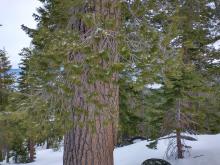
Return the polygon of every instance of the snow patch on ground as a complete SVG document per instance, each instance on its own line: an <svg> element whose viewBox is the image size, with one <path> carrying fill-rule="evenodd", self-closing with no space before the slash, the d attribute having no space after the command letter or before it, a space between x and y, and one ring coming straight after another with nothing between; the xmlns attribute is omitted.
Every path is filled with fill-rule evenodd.
<svg viewBox="0 0 220 165"><path fill-rule="evenodd" d="M211 9L215 9L216 7L214 2L211 2L206 5L207 6L211 8Z"/></svg>
<svg viewBox="0 0 220 165"><path fill-rule="evenodd" d="M217 40L217 41L213 43L213 46L216 48L214 49L218 49L216 50L220 49L220 40Z"/></svg>
<svg viewBox="0 0 220 165"><path fill-rule="evenodd" d="M220 138L220 134L215 135L197 135L198 141L187 141L186 144L192 146L191 156L182 160L167 160L173 165L220 165L220 142L219 144ZM158 141L158 149L156 150L147 148L146 145L150 143L147 141L141 141L134 144L123 147L117 148L114 151L114 165L140 165L145 160L151 158L160 158L165 159L165 153L168 142L168 139L163 139ZM36 162L27 165L62 165L62 161L63 151L62 149L58 151L54 152L54 151L50 149L48 150L37 150L37 157ZM7 164L2 164L5 165Z"/></svg>

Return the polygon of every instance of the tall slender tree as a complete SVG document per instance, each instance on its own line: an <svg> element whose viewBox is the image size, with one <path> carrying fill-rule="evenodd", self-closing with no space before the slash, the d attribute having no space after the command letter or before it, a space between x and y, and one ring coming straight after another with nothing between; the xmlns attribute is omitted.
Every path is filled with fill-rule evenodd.
<svg viewBox="0 0 220 165"><path fill-rule="evenodd" d="M205 67L208 62L207 57L212 56L213 52L208 48L208 44L214 42L218 36L213 37L213 33L212 29L215 18L215 11L208 6L209 1L191 1L185 0L183 1L174 1L170 2L168 1L160 3L156 3L155 7L153 10L154 15L152 20L154 25L160 28L162 43L160 47L164 56L165 64L161 71L163 87L160 89L164 90L161 95L165 94L164 101L165 101L160 108L161 109L167 110L167 119L163 125L167 128L166 134L170 133L174 130L176 139L170 144L171 148L168 148L170 154L180 159L184 157L184 152L188 146L184 146L183 139L181 133L193 133L192 129L195 125L195 118L198 122L198 113L203 114L204 112L201 107L196 106L202 102L201 98L208 93L204 92L210 87L205 82L204 73L208 71ZM154 10L158 9L162 10Z"/></svg>
<svg viewBox="0 0 220 165"><path fill-rule="evenodd" d="M20 70L21 68L20 75L18 81L19 86L18 87L20 93L19 97L23 97L23 99L27 98L27 95L29 95L31 90L31 87L28 82L28 78L29 66L30 68L29 63L31 56L31 49L25 48L24 47L19 55L23 58L21 58L21 63L19 65ZM35 146L34 139L30 133L28 136L26 141L27 145L27 149L29 153L29 155L28 153L29 158L28 162L33 162L35 158Z"/></svg>
<svg viewBox="0 0 220 165"><path fill-rule="evenodd" d="M10 62L8 59L7 54L5 50L0 50L0 130L1 134L0 147L0 160L4 159L6 155L9 159L9 146L7 138L8 133L6 129L4 128L7 126L7 122L6 122L1 118L6 115L4 113L6 110L6 106L9 104L8 99L9 95L12 90L12 86L13 82L14 82L12 73L10 71L11 67Z"/></svg>

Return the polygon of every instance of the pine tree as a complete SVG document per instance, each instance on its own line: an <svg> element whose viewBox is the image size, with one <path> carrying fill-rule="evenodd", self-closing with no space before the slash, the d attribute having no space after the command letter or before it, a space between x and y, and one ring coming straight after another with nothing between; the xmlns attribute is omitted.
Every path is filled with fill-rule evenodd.
<svg viewBox="0 0 220 165"><path fill-rule="evenodd" d="M161 7L158 2L154 7L155 14L153 17L153 24L160 28L162 41L161 48L165 62L164 66L161 73L162 80L161 83L163 85L161 93L159 97L163 96L162 104L156 107L164 111L166 115L164 119L163 127L166 134L170 134L174 130L175 135L168 148L167 156L174 156L178 158L184 158L184 151L187 150L188 146L184 146L183 137L180 133L193 133L197 129L199 130L198 125L201 125L201 118L205 112L204 110L205 106L201 107L203 100L207 94L206 93L209 87L205 82L204 73L207 71L204 67L207 62L207 57L211 55L213 51L210 51L206 46L216 40L216 36L212 38L210 27L212 27L211 21L213 18L213 11L207 5L209 1L189 1L181 1L166 2L162 3L163 9L159 10ZM204 54L208 55L205 58Z"/></svg>
<svg viewBox="0 0 220 165"><path fill-rule="evenodd" d="M7 138L7 131L4 127L8 124L3 121L5 120L1 120L2 116L4 116L6 112L6 106L9 104L8 99L9 93L10 93L12 89L11 89L13 82L13 76L10 72L11 67L10 62L8 59L7 54L5 50L0 50L0 130L1 134L0 147L1 155L0 157L2 161L7 154L7 158L8 156L9 148Z"/></svg>
<svg viewBox="0 0 220 165"><path fill-rule="evenodd" d="M43 9L38 9L41 13L41 20L39 24L39 29L34 33L33 42L35 44L37 54L32 59L30 78L33 82L36 88L40 89L43 93L43 97L47 97L46 100L50 100L53 107L58 105L55 109L61 108L64 112L69 114L68 118L74 126L65 134L64 157L64 164L93 164L113 164L113 151L117 136L116 131L118 116L118 86L113 82L117 80L117 71L105 72L112 68L117 69L118 56L115 38L117 28L120 20L117 9L117 1L88 2L88 3L76 1L65 1L64 4L60 4L59 1L48 1L44 4L47 11ZM90 22L93 17L97 24L91 25ZM103 73L108 74L107 79L103 80ZM55 116L55 119L58 120L59 116ZM99 149L94 147L100 145ZM32 75L37 76L36 80ZM86 145L82 145L83 140ZM72 45L76 42L76 46ZM50 90L55 93L48 92ZM37 65L41 68L36 68ZM77 149L80 146L81 150ZM48 14L50 17L48 21ZM39 73L45 73L42 75Z"/></svg>
<svg viewBox="0 0 220 165"><path fill-rule="evenodd" d="M143 121L143 117L141 113L140 115L140 110L139 110L141 106L140 100L141 96L140 92L137 92L132 89L132 87L129 87L127 83L125 86L122 86L122 84L120 84L120 93L119 114L119 118L118 143L121 144L127 144L129 139L135 136L145 136L145 132L143 130L141 133L142 128L140 128L140 125Z"/></svg>
<svg viewBox="0 0 220 165"><path fill-rule="evenodd" d="M152 0L146 1L111 1L105 0L100 2L96 1L59 1L45 0L43 8L38 9L39 15L34 15L39 27L35 30L22 26L29 36L33 38L32 42L34 46L30 60L28 82L31 86L31 95L27 98L26 107L33 112L34 116L42 121L43 133L47 135L50 130L58 129L59 134L65 134L64 165L73 164L106 164L113 164L113 158L112 152L117 136L119 98L125 99L120 102L122 118L126 116L133 117L133 113L128 113L122 109L128 105L131 98L123 98L127 94L126 88L132 89L132 93L138 98L135 102L133 109L142 104L145 98L139 101L140 97L145 97L151 91L145 87L152 83L158 83L163 86L155 92L158 103L154 106L150 103L150 110L144 106L141 108L149 110L146 112L148 123L157 123L156 127L151 127L150 131L163 125L166 134L175 133L175 145L178 158L183 158L183 147L181 133L187 131L191 133L195 123L193 119L197 118L201 121L202 112L198 115L198 104L201 105L199 97L206 87L203 78L205 65L208 61L204 56L205 52L209 55L214 52L207 50L207 45L215 40L209 34L210 20L213 16L205 0L201 1L156 1ZM150 136L155 138L160 131L155 131ZM97 144L102 146L98 149L94 148ZM119 96L119 86L123 88ZM171 120L167 123L167 115Z"/></svg>
<svg viewBox="0 0 220 165"><path fill-rule="evenodd" d="M19 74L20 74L19 81L18 79L19 86L19 88L18 86L20 92L22 93L26 93L30 92L30 86L28 84L28 79L27 81L29 68L29 63L31 56L31 50L27 48L23 48L20 54L18 54L22 57L21 62L19 65L19 67L21 70Z"/></svg>
<svg viewBox="0 0 220 165"><path fill-rule="evenodd" d="M20 70L21 68L20 76L18 82L19 86L18 86L20 94L21 93L20 97L24 97L22 98L25 99L28 97L26 96L30 94L31 87L28 83L28 77L29 67L29 63L31 56L31 50L27 48L23 48L21 53L18 55L22 56L21 63L19 65ZM28 153L28 158L27 162L33 162L35 158L35 146L34 141L32 135L27 135L28 140L26 140Z"/></svg>
<svg viewBox="0 0 220 165"><path fill-rule="evenodd" d="M1 95L0 101L1 105L0 103L0 111L4 111L6 103L7 104L8 104L7 97L7 96L11 89L11 86L13 82L13 78L11 73L10 72L11 66L7 56L6 55L6 51L4 50L0 50L0 90L1 94L0 97Z"/></svg>
<svg viewBox="0 0 220 165"><path fill-rule="evenodd" d="M8 163L9 159L9 158L13 158L16 164L17 163L27 163L32 161L34 160L31 160L31 154L29 157L28 148L28 144L27 137L32 137L26 133L30 130L30 128L29 124L32 123L28 119L27 113L21 109L22 106L20 105L23 99L25 99L25 95L24 95L14 88L13 74L11 73L10 68L9 61L7 60L5 51L1 51L1 86L5 88L0 90L5 92L0 94L2 98L3 95L4 99L4 104L1 104L1 108L0 119L1 124L0 128L1 132L1 148L3 148L2 154L3 153L4 153L3 158L7 153L7 157L6 159ZM24 92L24 85L22 85L23 89L22 92ZM33 154L32 158L34 158Z"/></svg>
<svg viewBox="0 0 220 165"><path fill-rule="evenodd" d="M145 42L135 49L131 43L127 43L131 39L137 46L149 36L143 35L131 36L136 29L131 26L119 32L120 17L122 16L119 7L122 6L128 7L128 3L122 3L119 1L93 1L84 2L74 1L65 1L62 5L57 1L46 1L44 8L39 9L40 16L34 15L39 22L37 31L23 26L23 29L33 38L34 50L30 62L30 72L28 76L29 81L32 85L32 91L35 97L32 107L36 105L35 111L46 104L49 105L48 109L42 113L48 115L48 121L52 117L55 122L63 121L64 125L58 125L66 131L71 130L65 135L64 158L64 164L85 164L87 160L90 164L93 160L96 164L113 164L113 149L117 139L118 116L119 100L119 91L118 84L119 74L123 69L129 72L128 76L125 76L126 81L132 85L135 90L141 90L146 83L150 81L147 77L147 73L153 74L154 70L149 68L149 61L153 60L152 64L156 63L152 58L144 56L151 51L144 49L149 45ZM152 38L149 42L156 44L157 38L153 36L154 32L151 32ZM86 141L83 150L75 150L82 145L79 141ZM152 51L151 55L156 59L156 50L151 46ZM132 74L138 78L137 82L132 81ZM123 60L119 62L119 50ZM134 10L140 10L135 7L138 4L133 4ZM99 149L93 148L97 145L101 145ZM38 111L36 116L41 116L40 111ZM140 32L143 26L137 27ZM128 35L123 36L126 32L128 30ZM132 68L135 64L137 68ZM36 100L41 100L38 104ZM141 71L140 76L137 72Z"/></svg>

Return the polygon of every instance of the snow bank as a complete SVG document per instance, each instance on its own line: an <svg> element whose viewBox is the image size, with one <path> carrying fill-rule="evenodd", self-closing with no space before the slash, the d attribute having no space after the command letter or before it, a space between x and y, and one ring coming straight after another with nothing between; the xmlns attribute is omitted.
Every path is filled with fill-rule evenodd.
<svg viewBox="0 0 220 165"><path fill-rule="evenodd" d="M173 165L220 165L220 134L216 135L200 135L197 137L199 141L186 141L186 144L192 146L192 149L190 154L189 157L182 160L167 160ZM160 158L165 159L165 153L168 142L167 138L159 141L157 150L148 149L145 145L149 143L147 141L143 141L135 144L120 148L119 148L114 151L115 161L115 165L141 165L142 162L147 159L152 158Z"/></svg>
<svg viewBox="0 0 220 165"><path fill-rule="evenodd" d="M216 135L201 135L197 136L198 141L187 141L186 144L192 146L191 156L182 160L167 160L173 165L220 165L220 134ZM146 144L150 143L147 141L143 141L124 147L116 148L114 152L114 165L140 165L145 160L151 158L160 158L165 159L165 153L168 142L167 138L159 141L157 150L146 148ZM63 153L62 149L55 152L52 150L41 150L37 151L37 158L36 162L27 165L62 165L62 157Z"/></svg>

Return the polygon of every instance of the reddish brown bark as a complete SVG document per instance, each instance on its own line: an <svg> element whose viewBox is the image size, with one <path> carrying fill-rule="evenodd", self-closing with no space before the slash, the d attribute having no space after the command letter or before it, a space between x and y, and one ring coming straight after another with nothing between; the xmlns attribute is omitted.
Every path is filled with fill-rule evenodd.
<svg viewBox="0 0 220 165"><path fill-rule="evenodd" d="M97 80L93 83L88 83L88 75L92 73L85 68L84 73L80 76L81 85L72 85L74 96L71 103L73 108L71 115L74 127L64 136L64 152L63 165L113 165L113 154L114 144L116 143L117 135L117 128L119 104L119 87L113 81L117 80L117 73L113 74L109 79L109 83ZM117 54L117 44L114 39L114 37L110 37L105 40L102 40L94 46L95 51L98 51L107 49L111 51L110 60L106 61L104 59L100 59L100 64L101 68L106 69L113 63L120 61ZM91 3L93 7L94 13L100 14L107 19L110 18L118 19L118 14L114 5L118 0L92 0L88 2ZM69 24L74 30L79 30L83 36L84 34L91 30L86 28L81 21L72 17ZM85 62L85 58L83 54L79 53L71 53L71 61L81 64ZM87 100L87 96L92 94L96 92L95 101L102 105L99 106ZM76 113L77 109L81 109L82 110L80 114ZM73 9L74 13L79 11L83 12L79 9ZM108 7L107 3L112 4L110 8ZM111 29L113 32L115 29Z"/></svg>
<svg viewBox="0 0 220 165"><path fill-rule="evenodd" d="M30 160L30 162L33 162L35 158L35 147L34 142L30 139L29 138L28 147L29 154Z"/></svg>
<svg viewBox="0 0 220 165"><path fill-rule="evenodd" d="M112 117L112 112L107 112L109 111L115 110L116 113L118 109L117 101L118 95L118 89L113 89L113 85L112 88L115 92L115 97L107 98L109 97L103 97L102 100L108 107L108 104L112 105L111 109L106 109L95 117L95 113L96 111L92 105L83 101L80 96L77 102L81 103L82 108L90 112L88 116L81 115L80 117L75 116L74 119L75 121L80 122L84 124L82 127L78 125L73 128L65 137L64 165L113 165L113 157L114 141L116 137L115 130L114 121L115 119L110 120ZM110 86L106 85L100 83L96 88L103 94L111 88ZM96 130L93 132L91 127L86 123L90 120L91 121L95 121L94 126ZM107 124L104 123L108 120ZM115 114L115 118L118 116Z"/></svg>

